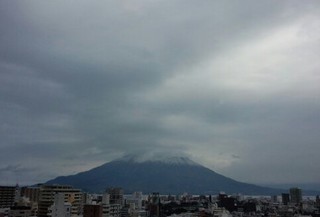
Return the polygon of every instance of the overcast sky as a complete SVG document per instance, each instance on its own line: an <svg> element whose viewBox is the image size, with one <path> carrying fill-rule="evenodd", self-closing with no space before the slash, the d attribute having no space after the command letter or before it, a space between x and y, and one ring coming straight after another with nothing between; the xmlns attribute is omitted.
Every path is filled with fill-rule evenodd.
<svg viewBox="0 0 320 217"><path fill-rule="evenodd" d="M303 1L299 0L281 1L231 0L233 1L145 0L84 1L80 0L60 1L24 1L2 0L0 7L0 184L32 184L46 181L59 175L68 175L89 169L127 154L160 155L185 155L213 170L236 180L259 184L268 183L296 183L319 182L320 175L320 1Z"/></svg>

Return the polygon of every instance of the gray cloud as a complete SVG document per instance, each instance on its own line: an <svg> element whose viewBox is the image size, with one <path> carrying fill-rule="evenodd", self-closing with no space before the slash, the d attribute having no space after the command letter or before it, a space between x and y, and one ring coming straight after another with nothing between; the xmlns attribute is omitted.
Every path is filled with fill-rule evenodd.
<svg viewBox="0 0 320 217"><path fill-rule="evenodd" d="M0 3L0 25L3 30L0 35L0 160L3 169L10 169L12 165L21 165L25 168L37 168L30 173L6 172L6 180L16 182L18 174L22 183L42 182L55 176L79 172L126 154L142 154L146 156L167 152L187 155L215 170L236 179L257 183L312 182L319 179L317 159L320 151L318 147L319 111L319 32L319 2L275 1L258 2L249 0L228 2L210 1L124 1L92 2L80 1L30 2L4 1Z"/></svg>

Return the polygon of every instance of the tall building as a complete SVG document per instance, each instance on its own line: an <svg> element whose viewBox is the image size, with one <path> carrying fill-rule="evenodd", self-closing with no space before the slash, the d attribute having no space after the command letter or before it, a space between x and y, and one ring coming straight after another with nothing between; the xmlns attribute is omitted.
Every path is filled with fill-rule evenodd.
<svg viewBox="0 0 320 217"><path fill-rule="evenodd" d="M109 188L108 187L107 192L110 196L110 204L118 204L122 206L123 204L123 189L121 188Z"/></svg>
<svg viewBox="0 0 320 217"><path fill-rule="evenodd" d="M278 201L278 196L277 195L273 195L272 197L271 195L271 200L273 203L277 203Z"/></svg>
<svg viewBox="0 0 320 217"><path fill-rule="evenodd" d="M48 215L52 217L71 217L71 203L67 202L66 204L65 199L65 193L56 193L54 196L54 203L50 206Z"/></svg>
<svg viewBox="0 0 320 217"><path fill-rule="evenodd" d="M134 192L132 195L132 199L135 204L136 209L140 209L138 210L142 209L142 201L143 199L142 192Z"/></svg>
<svg viewBox="0 0 320 217"><path fill-rule="evenodd" d="M286 193L282 193L282 204L284 205L288 205L288 204L290 201L290 195Z"/></svg>
<svg viewBox="0 0 320 217"><path fill-rule="evenodd" d="M320 196L318 194L316 197L316 206L319 207L320 207Z"/></svg>
<svg viewBox="0 0 320 217"><path fill-rule="evenodd" d="M102 206L100 205L94 204L96 205L89 204L85 204L87 205L84 205L83 217L102 217Z"/></svg>
<svg viewBox="0 0 320 217"><path fill-rule="evenodd" d="M18 186L0 186L0 208L8 208L14 205L16 194Z"/></svg>
<svg viewBox="0 0 320 217"><path fill-rule="evenodd" d="M38 202L40 193L40 187L22 187L21 190L21 196L24 197L28 198L30 201L31 202Z"/></svg>
<svg viewBox="0 0 320 217"><path fill-rule="evenodd" d="M290 188L290 200L292 203L299 204L301 201L302 203L302 190L298 188Z"/></svg>
<svg viewBox="0 0 320 217"><path fill-rule="evenodd" d="M150 216L153 217L159 217L160 215L160 194L158 192L154 192L150 197L149 195L149 203L147 209L149 213Z"/></svg>
<svg viewBox="0 0 320 217"><path fill-rule="evenodd" d="M123 193L122 188L120 192L119 190L121 189L112 189L111 191L109 188L107 192L103 194L102 199L102 216L105 217L120 217L121 211L121 207L120 203L122 203L123 197ZM112 204L111 201L111 196L112 198ZM111 193L112 195L108 194Z"/></svg>
<svg viewBox="0 0 320 217"><path fill-rule="evenodd" d="M46 217L48 216L49 208L54 203L54 199L56 194L62 193L64 197L64 202L72 204L71 205L71 215L78 215L82 213L82 193L79 189L75 189L70 186L60 185L44 185L40 187L40 191L38 207L38 217Z"/></svg>

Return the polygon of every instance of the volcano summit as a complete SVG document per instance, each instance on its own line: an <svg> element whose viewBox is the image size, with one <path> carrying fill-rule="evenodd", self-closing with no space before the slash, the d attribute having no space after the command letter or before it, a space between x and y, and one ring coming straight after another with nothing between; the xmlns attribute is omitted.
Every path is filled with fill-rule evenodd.
<svg viewBox="0 0 320 217"><path fill-rule="evenodd" d="M162 194L177 194L187 192L193 194L216 194L223 191L229 194L236 193L262 195L278 194L280 190L239 182L219 174L193 161L186 157L172 157L159 159L155 158L151 160L142 160L131 156L127 156L102 165L85 172L81 172L75 175L65 176L58 177L45 183L48 184L65 184L73 186L89 192L103 192L106 188L118 186L123 188L126 193L130 193L136 191L141 191L145 193L159 192Z"/></svg>

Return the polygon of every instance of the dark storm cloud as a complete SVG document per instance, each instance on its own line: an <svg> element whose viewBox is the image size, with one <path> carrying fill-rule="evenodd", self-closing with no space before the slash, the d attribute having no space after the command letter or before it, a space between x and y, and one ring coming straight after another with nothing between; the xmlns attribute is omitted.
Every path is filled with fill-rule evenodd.
<svg viewBox="0 0 320 217"><path fill-rule="evenodd" d="M317 112L319 108L318 64L319 32L319 3L315 1L302 2L296 1L229 1L122 1L94 2L78 1L32 2L2 1L0 7L0 25L2 30L0 36L0 103L1 133L0 156L2 168L8 168L12 165L22 165L26 168L37 168L40 175L37 180L26 174L25 183L44 181L57 175L78 172L125 154L149 153L178 152L189 155L210 167L233 177L252 182L262 182L256 177L247 174L258 173L261 167L268 167L270 161L274 162L268 173L276 178L266 181L283 182L278 176L288 168L284 163L291 162L295 166L312 168L309 173L309 179L300 180L291 169L288 178L304 181L319 178L314 174L319 168L314 162L319 151L317 147L319 123ZM7 173L6 177L15 181L16 173ZM295 153L301 153L301 161L294 160ZM303 160L309 155L311 163ZM294 150L287 154L288 149Z"/></svg>

